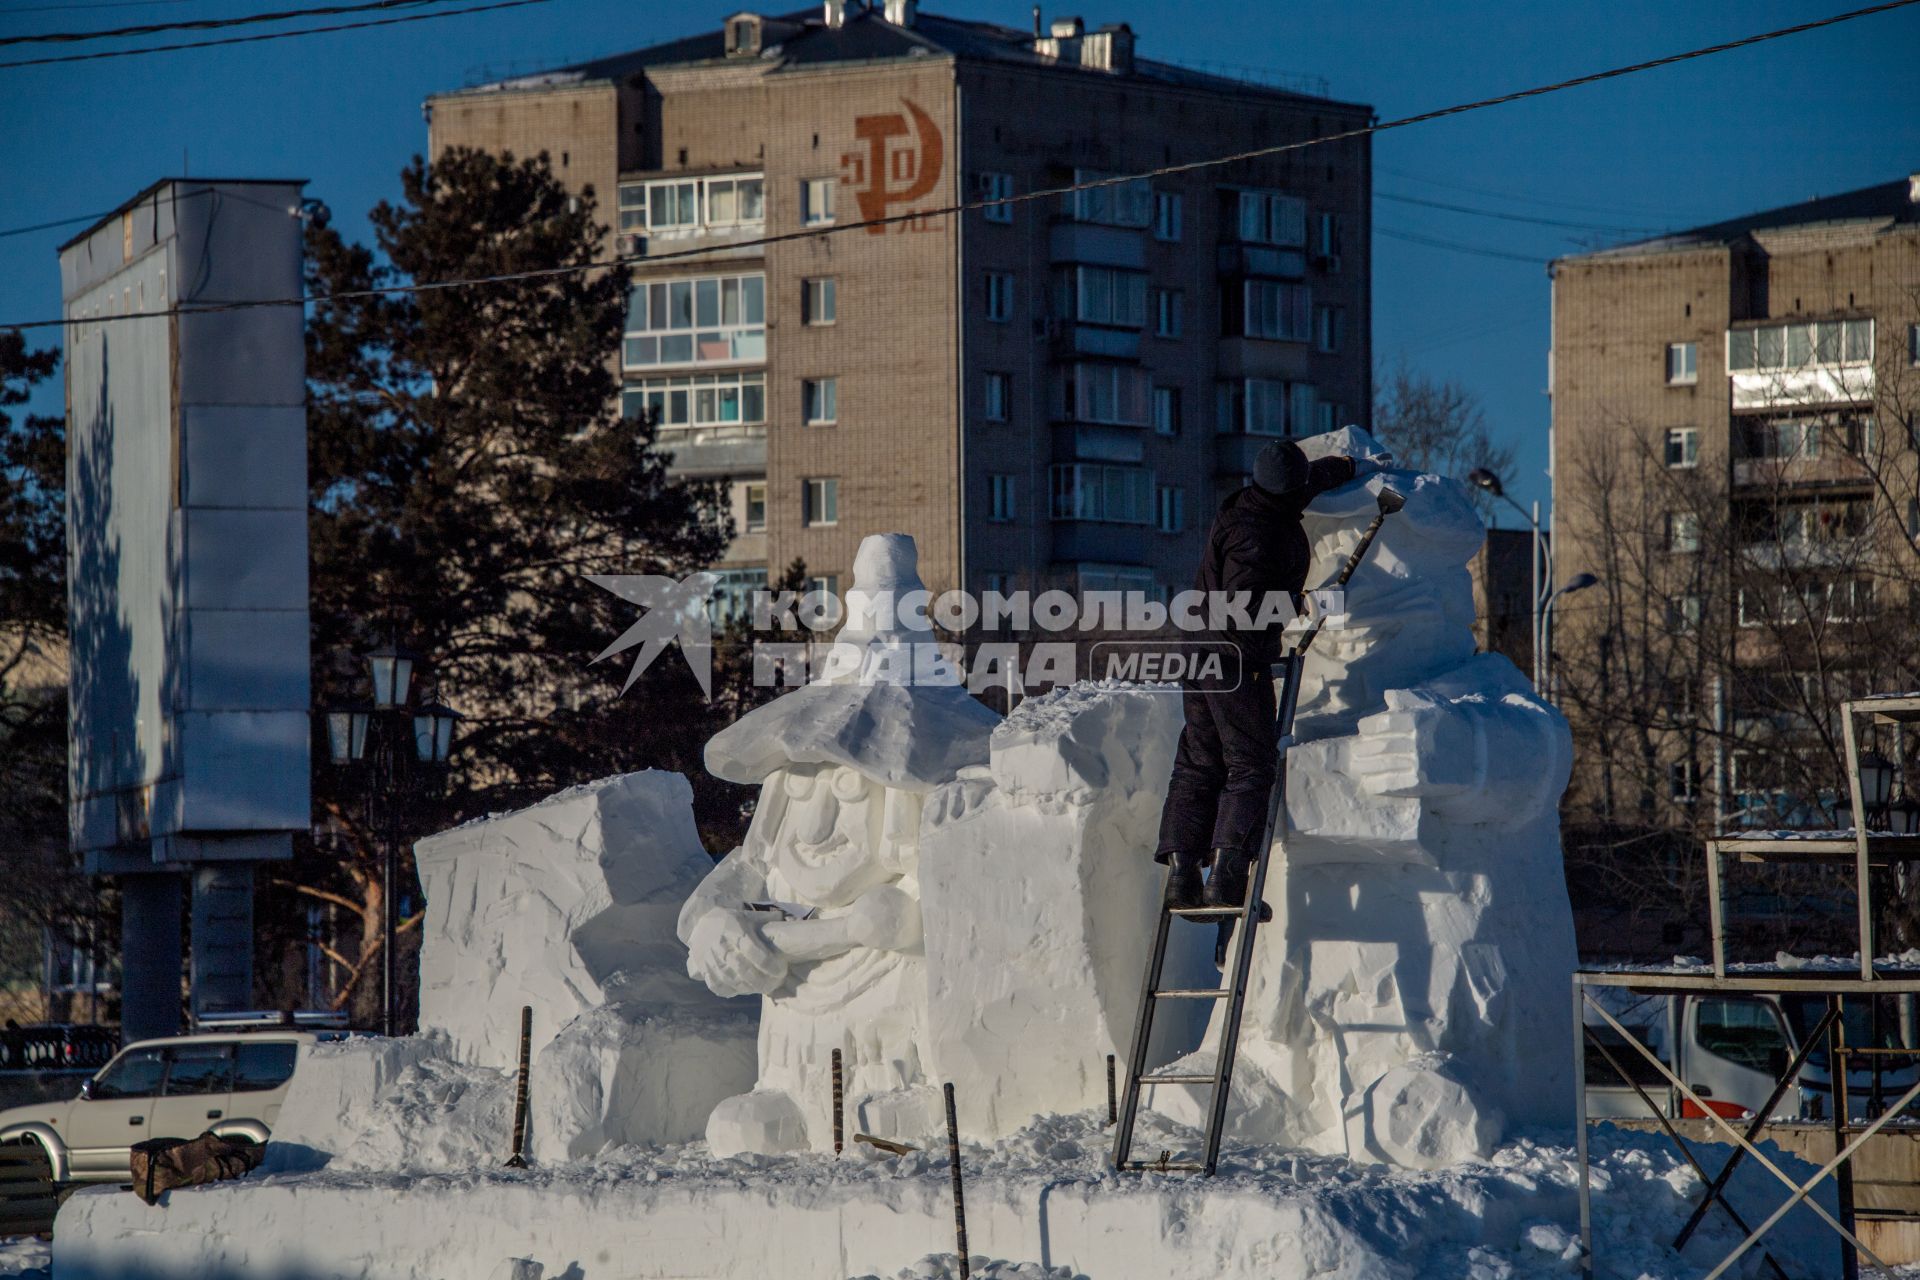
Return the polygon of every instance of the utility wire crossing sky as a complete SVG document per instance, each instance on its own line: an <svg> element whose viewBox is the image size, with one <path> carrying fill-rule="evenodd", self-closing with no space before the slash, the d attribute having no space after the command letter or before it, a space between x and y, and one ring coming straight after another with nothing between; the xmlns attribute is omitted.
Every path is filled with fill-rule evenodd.
<svg viewBox="0 0 1920 1280"><path fill-rule="evenodd" d="M1887 0L1875 5L1692 50L1317 137L1063 186L817 228L767 236L737 243L734 248L760 247L995 207L1054 198L1080 191L1217 167L1430 122L1734 50L1914 5L1920 0ZM553 278L623 265L646 264L705 255L709 250L691 249L661 254L624 256L615 259L447 281L418 282L330 294L148 310L76 320L54 319L0 323L0 328L18 330L163 317L180 314L306 305ZM1408 233L1381 229L1382 233L1420 243L1444 243ZM1537 259L1482 248L1474 251L1532 262ZM510 0L480 8L499 8L548 0ZM385 21L409 21L474 8Z"/></svg>

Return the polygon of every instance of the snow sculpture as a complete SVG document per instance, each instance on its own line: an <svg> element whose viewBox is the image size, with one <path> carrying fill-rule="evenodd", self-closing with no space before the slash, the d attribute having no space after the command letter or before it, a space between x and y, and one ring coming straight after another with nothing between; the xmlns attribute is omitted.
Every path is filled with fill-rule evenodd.
<svg viewBox="0 0 1920 1280"><path fill-rule="evenodd" d="M1026 701L992 733L990 767L969 770L930 797L922 829L920 878L926 925L931 1049L936 1077L964 1082L957 1094L961 1126L971 1139L1005 1136L1038 1116L1105 1106L1105 1055L1126 1061L1163 873L1149 860L1182 717L1178 689L1084 683ZM1167 986L1213 985L1212 932L1183 928L1172 938L1166 973ZM1197 1002L1167 1002L1156 1019L1150 1066L1183 1052L1202 1032L1206 1010Z"/></svg>
<svg viewBox="0 0 1920 1280"><path fill-rule="evenodd" d="M761 784L761 797L745 842L712 871L680 912L677 932L688 948L687 971L721 995L762 995L757 1087L720 1103L709 1118L706 1135L716 1155L831 1149L831 1055L841 1051L848 1129L918 1141L941 1124L940 1094L927 1080L927 996L918 869L921 814L925 795L969 765L985 763L995 715L965 694L959 670L939 653L924 615L914 544L905 534L867 536L856 555L846 624L830 650L820 679L750 713L710 740L707 767L725 780Z"/></svg>
<svg viewBox="0 0 1920 1280"><path fill-rule="evenodd" d="M1557 804L1569 776L1572 744L1563 716L1536 697L1508 658L1474 652L1469 562L1485 534L1462 486L1443 477L1388 470L1322 496L1307 511L1306 528L1315 550L1310 583L1330 580L1375 512L1375 491L1388 483L1408 498L1403 512L1389 519L1346 592L1344 625L1324 630L1306 663L1289 769L1290 830L1278 841L1265 892L1276 919L1259 930L1233 1090L1231 1133L1407 1167L1432 1168L1488 1153L1510 1125L1563 1122L1571 1097L1566 1050L1571 1016L1565 984L1576 954L1559 844ZM1311 455L1381 456L1368 434L1351 428L1301 442ZM1149 1105L1188 1123L1200 1122L1205 1099L1169 1085Z"/></svg>
<svg viewBox="0 0 1920 1280"><path fill-rule="evenodd" d="M453 1057L509 1071L517 1061L521 1007L534 1007L529 1107L532 1155L548 1161L588 1155L611 1143L656 1143L693 1139L712 1105L752 1082L753 1009L745 1002L721 1000L684 974L684 952L672 934L680 905L713 867L694 830L691 786L676 773L645 770L571 788L518 812L492 816L417 842L416 856L427 901L421 959L421 1029L443 1035Z"/></svg>

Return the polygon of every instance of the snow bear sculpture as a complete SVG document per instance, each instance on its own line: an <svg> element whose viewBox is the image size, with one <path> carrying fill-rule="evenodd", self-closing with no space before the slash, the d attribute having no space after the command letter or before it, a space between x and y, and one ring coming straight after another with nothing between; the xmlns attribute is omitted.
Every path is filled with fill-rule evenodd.
<svg viewBox="0 0 1920 1280"><path fill-rule="evenodd" d="M1291 827L1276 843L1265 892L1276 919L1258 932L1229 1116L1233 1136L1408 1167L1431 1168L1486 1154L1511 1126L1564 1122L1571 1097L1567 976L1575 965L1574 933L1562 870L1557 805L1570 773L1571 741L1564 717L1536 696L1507 657L1474 653L1472 589L1466 567L1485 531L1458 481L1390 468L1316 499L1305 518L1315 557L1309 584L1331 580L1376 511L1375 493L1386 484L1407 496L1346 588L1343 618L1322 632L1306 662L1287 779ZM1349 428L1301 442L1311 457L1338 451L1387 461L1367 433ZM1200 1123L1205 1099L1168 1085L1149 1104L1186 1123ZM1201 1055L1211 1056L1220 1030L1217 1014Z"/></svg>
<svg viewBox="0 0 1920 1280"><path fill-rule="evenodd" d="M924 796L967 766L986 763L995 714L966 695L959 670L940 655L912 593L922 591L911 537L888 533L865 538L855 559L846 625L831 647L820 679L753 711L710 740L707 768L728 781L761 784L761 796L745 842L714 869L680 911L677 933L688 948L688 971L719 995L762 995L756 1089L723 1101L708 1119L707 1138L716 1155L831 1149L831 1055L841 1053L848 1129L915 1142L938 1130L943 1113L939 1090L927 1079L927 984L918 877L919 837Z"/></svg>

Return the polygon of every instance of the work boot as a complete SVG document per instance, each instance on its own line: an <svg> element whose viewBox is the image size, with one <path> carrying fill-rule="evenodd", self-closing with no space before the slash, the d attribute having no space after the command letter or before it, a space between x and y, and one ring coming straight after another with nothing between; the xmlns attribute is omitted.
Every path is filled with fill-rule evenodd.
<svg viewBox="0 0 1920 1280"><path fill-rule="evenodd" d="M1245 902L1252 859L1244 850L1220 848L1213 851L1211 872L1206 882L1203 898L1204 905L1212 907L1241 907Z"/></svg>
<svg viewBox="0 0 1920 1280"><path fill-rule="evenodd" d="M1202 882L1204 859L1192 853L1176 852L1170 856L1166 886L1166 902L1168 906L1179 909L1193 908L1202 905L1203 889Z"/></svg>

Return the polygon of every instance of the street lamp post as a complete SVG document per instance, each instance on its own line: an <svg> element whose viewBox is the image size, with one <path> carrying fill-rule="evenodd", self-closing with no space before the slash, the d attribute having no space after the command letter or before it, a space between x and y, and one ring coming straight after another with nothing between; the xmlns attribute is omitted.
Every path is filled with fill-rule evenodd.
<svg viewBox="0 0 1920 1280"><path fill-rule="evenodd" d="M1521 507L1505 490L1500 478L1488 468L1475 468L1468 475L1469 482L1511 506L1530 524L1532 531L1533 606L1532 611L1532 681L1536 693L1544 697L1547 691L1544 671L1543 650L1544 645L1543 622L1554 575L1551 544L1543 534L1539 501L1533 501L1531 511Z"/></svg>
<svg viewBox="0 0 1920 1280"><path fill-rule="evenodd" d="M368 765L368 829L378 831L382 846L382 1032L390 1037L397 1033L397 864L401 801L447 765L458 712L438 701L415 705L412 698L418 654L390 643L365 656L373 701L336 708L327 712L328 745L332 763L343 768Z"/></svg>
<svg viewBox="0 0 1920 1280"><path fill-rule="evenodd" d="M1590 588L1598 583L1598 577L1590 572L1581 572L1564 586L1550 591L1542 607L1539 632L1542 651L1537 666L1544 696L1552 701L1552 639L1553 609L1560 597Z"/></svg>

